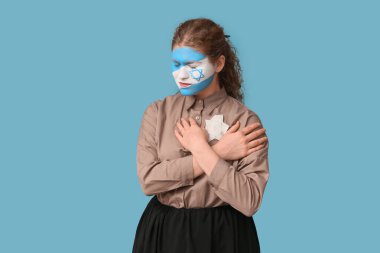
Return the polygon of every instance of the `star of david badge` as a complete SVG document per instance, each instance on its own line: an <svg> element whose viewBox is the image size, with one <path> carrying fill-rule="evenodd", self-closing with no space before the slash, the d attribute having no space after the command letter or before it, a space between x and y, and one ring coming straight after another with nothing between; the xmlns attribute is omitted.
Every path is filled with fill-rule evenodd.
<svg viewBox="0 0 380 253"><path fill-rule="evenodd" d="M223 115L221 114L217 115L215 115L209 120L204 120L206 121L206 125L205 128L207 131L209 136L208 141L210 141L214 139L220 140L221 138L225 133L228 130L229 126L223 122Z"/></svg>

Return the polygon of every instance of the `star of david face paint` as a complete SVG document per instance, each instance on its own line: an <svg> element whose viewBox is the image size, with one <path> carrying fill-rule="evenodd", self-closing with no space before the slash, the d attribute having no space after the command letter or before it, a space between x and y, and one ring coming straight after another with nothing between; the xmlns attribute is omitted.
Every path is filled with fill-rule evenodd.
<svg viewBox="0 0 380 253"><path fill-rule="evenodd" d="M210 62L208 57L200 52L190 47L179 47L172 51L172 73L176 83L182 95L188 96L193 95L206 88L210 85L214 77L215 71L214 65Z"/></svg>

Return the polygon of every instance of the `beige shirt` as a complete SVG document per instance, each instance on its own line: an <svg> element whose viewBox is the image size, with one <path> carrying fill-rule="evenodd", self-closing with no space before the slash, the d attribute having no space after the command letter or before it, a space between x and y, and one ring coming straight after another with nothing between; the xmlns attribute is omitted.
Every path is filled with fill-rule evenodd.
<svg viewBox="0 0 380 253"><path fill-rule="evenodd" d="M141 123L137 148L137 174L144 194L148 196L155 195L161 203L178 208L195 208L212 207L229 204L240 212L249 217L256 213L261 204L265 188L269 177L268 154L268 148L269 142L265 143L265 147L241 159L234 161L227 161L220 158L208 177L206 173L194 179L193 170L193 155L183 147L177 139L174 132L177 121L181 118L193 117L200 127L205 128L206 123L213 115L222 114L224 123L231 127L238 119L240 123L240 129L255 122L261 122L257 114L249 109L238 100L228 95L224 88L203 99L198 99L194 96L185 96L180 93L168 96L161 100L160 99L150 104L145 110ZM214 139L209 142L210 146L214 145L218 140Z"/></svg>

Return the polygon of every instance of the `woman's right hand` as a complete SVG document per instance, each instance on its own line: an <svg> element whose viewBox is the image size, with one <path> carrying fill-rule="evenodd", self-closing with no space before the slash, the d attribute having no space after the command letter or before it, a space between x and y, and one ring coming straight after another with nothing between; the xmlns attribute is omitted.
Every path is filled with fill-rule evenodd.
<svg viewBox="0 0 380 253"><path fill-rule="evenodd" d="M262 125L257 122L247 126L239 131L240 123L238 120L223 136L213 147L219 156L225 160L237 160L242 158L264 147L268 140L266 136L256 139L261 135L265 133L265 128L254 130Z"/></svg>

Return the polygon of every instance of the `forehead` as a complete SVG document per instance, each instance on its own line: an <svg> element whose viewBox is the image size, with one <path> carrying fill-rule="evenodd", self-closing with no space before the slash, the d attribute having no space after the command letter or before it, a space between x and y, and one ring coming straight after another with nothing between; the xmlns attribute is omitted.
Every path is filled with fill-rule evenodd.
<svg viewBox="0 0 380 253"><path fill-rule="evenodd" d="M182 62L197 61L201 60L206 57L205 55L195 49L191 47L178 47L172 51L172 60L174 61Z"/></svg>

